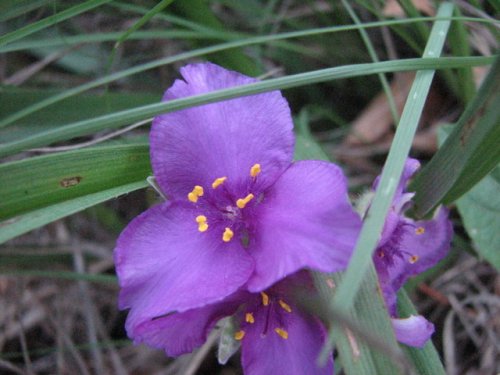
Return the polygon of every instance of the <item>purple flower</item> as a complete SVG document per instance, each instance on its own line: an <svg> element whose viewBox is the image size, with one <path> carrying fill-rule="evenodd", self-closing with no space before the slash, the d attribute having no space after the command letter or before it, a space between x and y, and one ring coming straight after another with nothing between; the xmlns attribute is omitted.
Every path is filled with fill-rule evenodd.
<svg viewBox="0 0 500 375"><path fill-rule="evenodd" d="M336 165L321 161L301 161L292 163L294 140L292 119L286 100L276 91L201 106L159 116L154 119L150 137L152 167L157 182L168 201L149 209L131 222L119 237L115 251L115 262L120 285L119 305L121 309L130 308L126 326L130 337L136 337L139 325L173 312L187 312L195 308L212 309L213 303L220 301L242 288L250 292L259 292L300 269L309 268L326 272L338 271L346 266L360 227L360 220L348 202L345 177ZM208 63L187 66L181 69L184 80L177 80L164 96L165 101L250 83L256 80Z"/></svg>
<svg viewBox="0 0 500 375"><path fill-rule="evenodd" d="M422 347L434 332L434 325L421 316L413 316L403 319L397 318L397 291L402 287L409 277L419 274L432 267L447 254L453 233L451 223L448 219L448 211L444 208L439 208L432 219L428 220L416 221L404 216L405 211L410 207L413 194L405 191L408 181L421 164L416 159L407 159L402 177L396 191L392 206L386 220L380 241L374 255L374 261L386 304L392 318L393 326L398 341L411 346ZM374 191L378 185L378 178L374 185Z"/></svg>
<svg viewBox="0 0 500 375"><path fill-rule="evenodd" d="M248 375L265 375L272 374L301 375L306 374L329 375L333 373L333 360L331 356L324 367L318 367L316 362L326 336L326 330L319 320L299 310L293 303L293 296L297 287L313 289L307 272L300 272L286 278L263 292L253 293L239 291L227 297L222 301L199 308L160 317L140 324L136 330L135 343L145 343L151 346L162 349L170 356L177 356L190 351L203 344L208 335L219 319L231 315L238 326L233 338L241 342L241 360L244 373Z"/></svg>

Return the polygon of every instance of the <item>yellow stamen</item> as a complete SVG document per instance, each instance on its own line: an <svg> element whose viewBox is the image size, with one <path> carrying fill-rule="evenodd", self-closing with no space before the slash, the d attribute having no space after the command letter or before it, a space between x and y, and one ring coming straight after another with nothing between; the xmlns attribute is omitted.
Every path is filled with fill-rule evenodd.
<svg viewBox="0 0 500 375"><path fill-rule="evenodd" d="M244 198L240 199L237 200L236 205L241 209L243 209L254 197L255 196L251 193Z"/></svg>
<svg viewBox="0 0 500 375"><path fill-rule="evenodd" d="M202 186L196 185L193 189L188 195L188 200L194 203L196 203L199 197L203 196L204 195L204 191Z"/></svg>
<svg viewBox="0 0 500 375"><path fill-rule="evenodd" d="M287 338L288 340L288 332L280 328L275 328L275 332L282 338L286 340Z"/></svg>
<svg viewBox="0 0 500 375"><path fill-rule="evenodd" d="M201 232L205 232L208 228L207 220L206 216L202 215L200 215L196 217L195 220L198 224L198 230Z"/></svg>
<svg viewBox="0 0 500 375"><path fill-rule="evenodd" d="M415 233L418 235L421 235L425 233L425 228L421 227L419 227L415 229Z"/></svg>
<svg viewBox="0 0 500 375"><path fill-rule="evenodd" d="M251 167L250 171L250 175L255 178L261 171L261 165L259 164L255 164Z"/></svg>
<svg viewBox="0 0 500 375"><path fill-rule="evenodd" d="M255 321L253 314L249 312L250 313L246 313L245 317L245 321L248 323L253 324Z"/></svg>
<svg viewBox="0 0 500 375"><path fill-rule="evenodd" d="M207 220L206 216L202 215L200 215L196 217L195 220L198 223L206 222Z"/></svg>
<svg viewBox="0 0 500 375"><path fill-rule="evenodd" d="M222 238L224 242L228 242L232 239L234 235L233 231L229 228L226 227L224 232Z"/></svg>
<svg viewBox="0 0 500 375"><path fill-rule="evenodd" d="M286 312L291 313L292 311L291 307L286 303L282 300L280 298L279 303L280 305Z"/></svg>
<svg viewBox="0 0 500 375"><path fill-rule="evenodd" d="M224 176L225 177L222 177L215 179L213 183L212 184L212 188L215 189L219 186L224 183L224 181L228 178Z"/></svg>
<svg viewBox="0 0 500 375"><path fill-rule="evenodd" d="M415 255L414 255L409 258L409 262L412 264L416 263L419 259L419 256Z"/></svg>
<svg viewBox="0 0 500 375"><path fill-rule="evenodd" d="M239 341L243 339L245 335L245 332L242 330L239 331L234 334L234 338Z"/></svg>
<svg viewBox="0 0 500 375"><path fill-rule="evenodd" d="M269 302L269 297L265 292L261 292L262 303L264 306L268 306Z"/></svg>

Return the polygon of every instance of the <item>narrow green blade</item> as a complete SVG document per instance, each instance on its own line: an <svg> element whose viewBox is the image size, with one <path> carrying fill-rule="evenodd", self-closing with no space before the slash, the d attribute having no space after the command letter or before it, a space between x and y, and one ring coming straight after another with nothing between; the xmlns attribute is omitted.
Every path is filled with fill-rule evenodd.
<svg viewBox="0 0 500 375"><path fill-rule="evenodd" d="M11 239L52 222L113 198L117 198L119 196L148 186L146 180L135 182L75 198L39 209L30 211L25 214L0 222L0 244L5 242Z"/></svg>
<svg viewBox="0 0 500 375"><path fill-rule="evenodd" d="M275 90L297 87L330 80L355 77L386 72L390 72L471 66L489 64L493 60L488 57L471 57L467 58L412 59L352 65L330 68L276 78L233 88L215 91L210 93L150 105L119 112L66 125L62 128L51 130L14 142L0 144L0 158L23 150L46 145L55 142L70 139L74 137L89 134L106 129L115 128L152 117L156 115L208 103ZM415 110L407 112L407 118L415 114ZM407 127L403 126L403 133L408 134ZM421 72L426 76L433 73L427 72ZM396 134L397 139L402 137Z"/></svg>
<svg viewBox="0 0 500 375"><path fill-rule="evenodd" d="M440 357L431 340L422 349L410 347L405 345L402 345L403 350L411 361L420 375L445 375L446 373L441 361ZM411 301L405 291L401 290L398 294L398 311L401 317L407 317L418 314Z"/></svg>
<svg viewBox="0 0 500 375"><path fill-rule="evenodd" d="M500 133L500 88L498 84L500 80L500 56L497 56L491 70L474 99L466 109L444 144L415 179L410 188L416 192L415 198L415 214L419 217L423 217L439 204L453 202L470 189L493 169L500 162L500 149L499 145Z"/></svg>
<svg viewBox="0 0 500 375"><path fill-rule="evenodd" d="M123 146L110 146L80 150L32 158L0 165L0 219L5 219L39 208L126 184L131 182L144 181L150 173L149 151L147 145L127 145Z"/></svg>
<svg viewBox="0 0 500 375"><path fill-rule="evenodd" d="M381 177L379 185L370 208L366 216L363 227L344 279L338 290L334 299L334 304L340 304L347 310L352 306L357 292L361 284L366 271L370 267L372 254L377 244L399 180L414 137L423 108L434 74L434 70L418 71L410 92L385 165ZM439 56L443 47L447 32L451 21L437 21L434 25L422 60ZM438 16L450 16L453 10L453 5L445 2L440 5Z"/></svg>
<svg viewBox="0 0 500 375"><path fill-rule="evenodd" d="M0 46L22 38L36 32L73 17L77 15L97 7L111 1L112 0L89 0L56 14L48 17L6 34L0 36Z"/></svg>

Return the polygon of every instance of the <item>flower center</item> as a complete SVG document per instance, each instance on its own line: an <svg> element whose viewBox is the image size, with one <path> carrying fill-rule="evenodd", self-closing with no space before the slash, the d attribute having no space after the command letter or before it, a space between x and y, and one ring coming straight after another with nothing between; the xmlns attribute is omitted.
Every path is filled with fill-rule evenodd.
<svg viewBox="0 0 500 375"><path fill-rule="evenodd" d="M393 267L397 257L411 264L413 264L419 261L419 256L411 252L411 249L405 249L401 247L401 242L404 235L409 236L414 234L419 237L425 233L425 228L421 226L417 227L412 223L402 221L395 228L391 236L384 245L377 249L375 253L379 262L383 263L385 267ZM412 229L410 230L406 229L409 225Z"/></svg>
<svg viewBox="0 0 500 375"><path fill-rule="evenodd" d="M229 181L226 175L215 179L211 185L211 191L207 192L203 186L199 185L194 186L191 192L187 193L187 199L191 202L196 205L200 212L194 219L197 224L199 232L207 232L211 227L219 229L221 238L224 243L231 242L237 233L244 246L248 244L248 230L244 211L248 211L249 207L262 199L256 199L254 192L247 191L246 195L234 197L225 186ZM250 169L249 174L251 179L250 190L257 178L261 171L261 164L254 164Z"/></svg>
<svg viewBox="0 0 500 375"><path fill-rule="evenodd" d="M235 333L234 338L237 340L241 340L244 338L247 331L252 328L251 326L255 324L258 319L264 320L263 329L260 335L261 338L265 338L270 330L286 341L290 335L286 329L286 319L283 318L283 314L292 314L292 307L281 298L267 294L266 292L260 292L260 303L254 305L245 312L243 321L240 324L241 329Z"/></svg>

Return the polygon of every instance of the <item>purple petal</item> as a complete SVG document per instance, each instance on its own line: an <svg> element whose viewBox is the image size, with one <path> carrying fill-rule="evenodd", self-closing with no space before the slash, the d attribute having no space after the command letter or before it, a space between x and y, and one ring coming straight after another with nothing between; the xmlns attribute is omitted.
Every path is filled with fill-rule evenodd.
<svg viewBox="0 0 500 375"><path fill-rule="evenodd" d="M292 161L294 138L292 130L293 126L290 110L286 101L278 91L274 91L191 108L159 116L154 119L150 137L152 166L156 178L164 193L174 199L184 199L195 185L208 186L217 178L225 176L230 183L238 186L247 184L251 167L255 164L260 164L262 169L257 182L262 187L268 187ZM177 80L165 94L163 100L166 101L256 82L256 80L209 63L186 66L180 70L185 81Z"/></svg>
<svg viewBox="0 0 500 375"><path fill-rule="evenodd" d="M228 297L221 302L194 309L181 313L177 313L156 319L147 321L128 331L130 337L134 339L134 344L144 343L152 347L160 349L164 349L168 356L175 357L190 352L203 344L206 340L208 335L218 320L224 317L229 316L235 313L239 306L248 295L242 292L238 292Z"/></svg>
<svg viewBox="0 0 500 375"><path fill-rule="evenodd" d="M129 327L146 320L175 311L180 312L218 301L232 293L247 281L253 270L253 261L236 240L226 244L220 240L220 234L213 231L199 232L194 218L199 214L190 205L182 203L166 203L150 209L132 221L119 237L115 251L115 262L120 285L119 305L121 309L131 308L129 315Z"/></svg>
<svg viewBox="0 0 500 375"><path fill-rule="evenodd" d="M253 291L263 290L275 282L302 268L309 268L326 272L332 272L345 268L350 257L361 226L360 218L353 210L348 201L345 178L340 168L330 163L319 161L301 161L293 164L265 194L256 219L255 241L250 245L249 252L254 258L256 266L255 271L248 284L248 290Z"/></svg>
<svg viewBox="0 0 500 375"><path fill-rule="evenodd" d="M391 280L394 288L399 289L406 281L410 277L421 273L437 264L449 252L453 232L452 225L448 218L448 210L444 208L439 208L432 220L411 222L405 225L405 229L399 243L399 248L402 255L389 270Z"/></svg>
<svg viewBox="0 0 500 375"><path fill-rule="evenodd" d="M407 318L401 319L391 318L393 328L395 332L396 337L399 342L410 346L422 348L430 338L434 332L434 325L421 316L415 316L413 315Z"/></svg>
<svg viewBox="0 0 500 375"><path fill-rule="evenodd" d="M323 345L326 332L319 322L302 314L298 311L294 310L279 322L273 313L266 317L266 310L261 310L255 317L255 323L246 327L245 335L242 341L242 366L246 375L301 375L305 374L318 375L333 375L333 360L331 356L325 367L319 368L316 362ZM284 339L273 330L282 326L288 334L288 338Z"/></svg>
<svg viewBox="0 0 500 375"><path fill-rule="evenodd" d="M410 277L421 273L437 264L448 252L453 234L452 224L448 219L448 211L444 208L439 208L432 220L420 221L415 222L409 219L401 219L391 238L385 244L383 248L377 249L374 258L375 263L388 308L393 316L396 310L396 293ZM380 251L386 252L385 258L379 258ZM387 261L388 256L391 260Z"/></svg>

